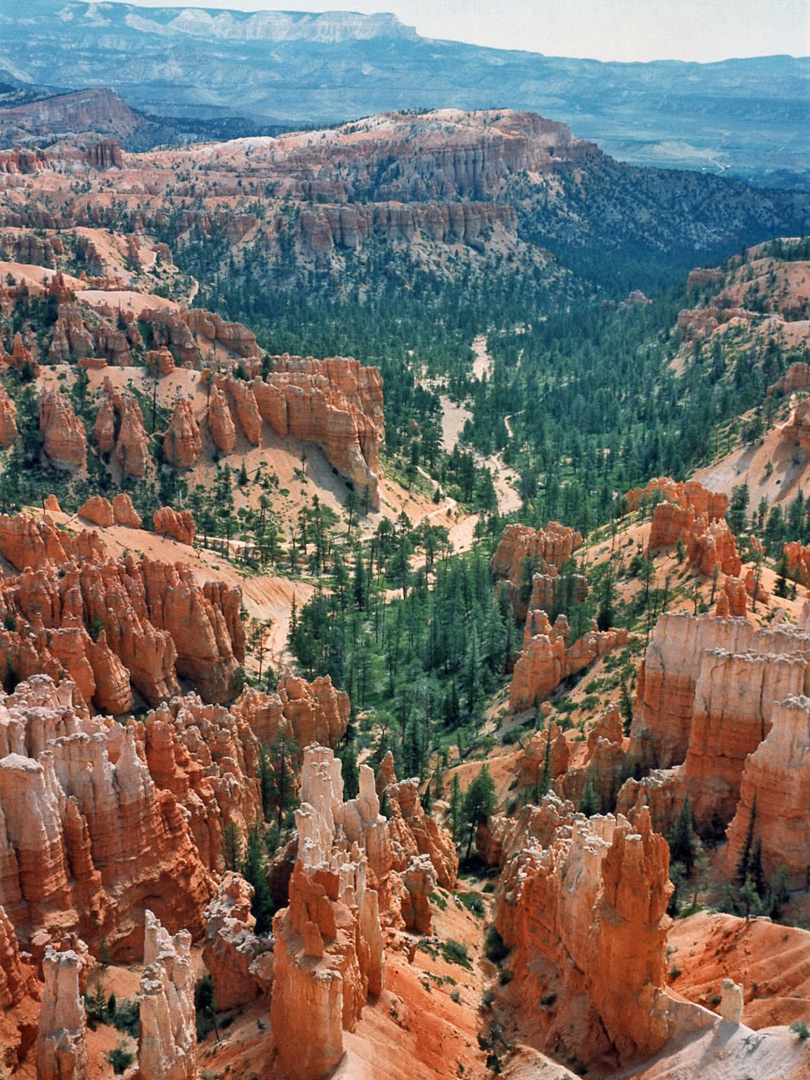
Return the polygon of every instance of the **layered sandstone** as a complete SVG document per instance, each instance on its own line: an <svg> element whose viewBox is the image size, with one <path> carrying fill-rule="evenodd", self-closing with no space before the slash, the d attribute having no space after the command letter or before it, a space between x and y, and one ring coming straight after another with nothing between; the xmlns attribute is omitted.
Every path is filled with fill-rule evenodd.
<svg viewBox="0 0 810 1080"><path fill-rule="evenodd" d="M44 985L39 1016L39 1034L36 1051L37 1065L37 1080L84 1080L88 1077L86 1037L86 1017L79 987L80 971L82 964L80 957L73 951L58 952L50 948L46 950L43 962Z"/></svg>
<svg viewBox="0 0 810 1080"><path fill-rule="evenodd" d="M152 705L179 692L178 676L190 680L204 697L214 702L233 699L238 668L245 658L245 630L240 618L241 590L215 581L197 584L189 567L126 557L117 561L95 557L81 560L88 543L53 528L46 516L38 521L26 518L0 519L0 551L16 565L31 566L17 577L7 578L0 588L0 607L17 619L17 631L6 643L21 677L43 670L58 676L50 658L60 658L80 686L87 703L96 695L95 684L115 682L121 692L121 671L112 654L129 674L132 686ZM118 712L129 706L112 710L111 696L96 706Z"/></svg>
<svg viewBox="0 0 810 1080"><path fill-rule="evenodd" d="M807 813L810 802L810 699L802 695L790 695L770 709L770 729L758 746L745 761L740 784L740 796L735 815L727 831L729 843L726 853L726 864L731 873L737 866L749 832L762 843L762 860L765 873L770 878L783 865L789 870L791 888L805 888L810 860L810 818Z"/></svg>
<svg viewBox="0 0 810 1080"><path fill-rule="evenodd" d="M156 533L169 536L181 543L189 546L193 546L195 531L195 524L192 514L187 510L177 511L171 507L165 506L157 509L153 515L153 528Z"/></svg>
<svg viewBox="0 0 810 1080"><path fill-rule="evenodd" d="M137 529L141 528L142 520L140 516L135 509L129 494L124 492L119 492L113 499L112 506L115 523L121 525Z"/></svg>
<svg viewBox="0 0 810 1080"><path fill-rule="evenodd" d="M148 909L145 914L144 967L140 987L140 1012L138 1050L139 1077L143 1080L194 1080L198 1075L196 1064L196 1037L194 995L194 973L190 955L191 935L183 929L172 937Z"/></svg>
<svg viewBox="0 0 810 1080"><path fill-rule="evenodd" d="M784 375L767 389L768 396L776 395L780 397L789 395L810 388L810 365L804 362L793 362Z"/></svg>
<svg viewBox="0 0 810 1080"><path fill-rule="evenodd" d="M170 423L164 435L163 450L165 459L176 468L187 469L194 465L202 448L201 435L189 401L184 398L177 398Z"/></svg>
<svg viewBox="0 0 810 1080"><path fill-rule="evenodd" d="M419 798L419 782L416 777L388 785L385 790L392 813L388 825L391 842L393 868L406 874L416 858L425 856L429 859L441 888L450 889L455 887L458 871L458 855L451 837L433 818L425 813Z"/></svg>
<svg viewBox="0 0 810 1080"><path fill-rule="evenodd" d="M794 403L788 421L780 428L780 436L783 441L797 444L803 450L810 450L810 398L804 398Z"/></svg>
<svg viewBox="0 0 810 1080"><path fill-rule="evenodd" d="M195 695L177 699L125 728L106 718L92 718L74 703L75 689L65 679L56 687L48 677L36 676L0 700L0 903L26 946L42 930L77 932L96 949L105 938L113 954L128 959L138 954L148 907L174 932L186 927L197 938L204 932L203 911L214 890L210 871L223 871L223 832L230 822L243 834L261 816L260 745L246 721L220 706L203 704ZM10 986L20 982L12 964L2 963Z"/></svg>
<svg viewBox="0 0 810 1080"><path fill-rule="evenodd" d="M46 512L37 518L22 514L11 517L0 514L0 553L18 570L41 567L44 563L50 561L57 565L63 564L73 557L80 559L97 559L102 557L102 550L95 533L83 531L74 536L56 527L52 519Z"/></svg>
<svg viewBox="0 0 810 1080"><path fill-rule="evenodd" d="M319 676L310 683L286 670L280 677L275 694L266 694L250 689L246 691L232 709L247 721L260 741L267 745L272 745L279 735L294 738L301 750L313 743L335 749L348 728L350 716L350 701L347 693L334 688L330 676Z"/></svg>
<svg viewBox="0 0 810 1080"><path fill-rule="evenodd" d="M695 517L706 516L709 521L723 519L727 513L729 498L724 492L712 492L697 481L676 482L669 477L659 477L652 480L643 488L631 489L627 494L628 507L631 512L636 510L645 503L664 502L676 505L683 509L691 508L695 513Z"/></svg>
<svg viewBox="0 0 810 1080"><path fill-rule="evenodd" d="M112 506L107 498L97 495L93 495L78 510L78 516L100 527L108 527L114 524L115 518Z"/></svg>
<svg viewBox="0 0 810 1080"><path fill-rule="evenodd" d="M64 395L56 391L44 389L40 392L39 407L39 425L43 446L43 451L52 463L61 468L79 468L85 465L86 458L86 442L84 425L81 419L76 417L70 400Z"/></svg>
<svg viewBox="0 0 810 1080"><path fill-rule="evenodd" d="M699 573L709 576L721 571L727 575L737 577L741 569L741 561L736 549L735 539L724 519L710 519L706 513L697 516L693 506L682 507L674 503L660 502L654 509L647 550L653 552L681 542L685 545L688 562Z"/></svg>
<svg viewBox="0 0 810 1080"><path fill-rule="evenodd" d="M385 819L379 816L373 774L366 766L361 775L361 795L353 803L343 804L340 764L328 749L312 746L305 751L301 785L301 806L296 812L299 837L298 852L289 887L289 906L274 916L274 984L271 1002L271 1019L281 1066L291 1080L322 1080L343 1058L343 1029L353 1030L369 993L378 994L384 986L385 962L377 892L369 884L365 838L368 829L373 836L386 830Z"/></svg>
<svg viewBox="0 0 810 1080"><path fill-rule="evenodd" d="M270 943L254 934L256 920L251 911L254 888L238 874L229 871L224 875L216 896L205 910L206 930L203 960L213 979L217 1008L226 1010L249 1003L263 992L269 995L271 984L268 974L272 975L272 955Z"/></svg>
<svg viewBox="0 0 810 1080"><path fill-rule="evenodd" d="M632 635L624 629L611 629L607 631L590 631L568 647L568 623L564 616L559 616L552 627L544 611L530 610L527 615L523 649L515 664L509 699L510 708L517 710L530 708L544 700L568 676L581 672L598 658L617 648L626 646L632 639Z"/></svg>
<svg viewBox="0 0 810 1080"><path fill-rule="evenodd" d="M675 1004L666 991L666 936L670 921L665 912L670 892L668 847L663 837L652 832L648 814L641 812L633 825L621 816L584 818L573 814L573 807L549 794L540 808L525 808L522 826L514 827L502 850L503 871L496 895L496 924L506 943L514 948L513 968L517 990L524 1009L532 1012L542 1045L555 1053L602 1065L610 1061L624 1063L656 1054L673 1034ZM528 823L536 815L540 820L535 830Z"/></svg>
<svg viewBox="0 0 810 1080"><path fill-rule="evenodd" d="M18 431L16 421L17 412L15 404L4 389L0 386L0 449L4 449L12 445L16 440Z"/></svg>
<svg viewBox="0 0 810 1080"><path fill-rule="evenodd" d="M251 384L259 414L279 437L300 439L320 445L331 465L350 480L361 497L368 491L369 504L375 509L379 508L378 455L384 436L382 380L376 368L362 366L352 358L307 359L285 355L270 358L271 370L264 380L255 379Z"/></svg>
<svg viewBox="0 0 810 1080"><path fill-rule="evenodd" d="M114 454L123 474L137 478L144 478L150 458L148 440L140 407L134 397L113 387L109 379L104 378L103 392L94 428L94 434L99 451L103 454Z"/></svg>
<svg viewBox="0 0 810 1080"><path fill-rule="evenodd" d="M760 629L746 619L720 619L709 616L693 616L683 613L666 613L659 617L639 673L628 755L631 764L639 763L644 768L667 768L684 762L689 748L697 685L706 653L719 649L736 656L751 653L767 657L779 656L800 658L803 665L810 654L810 637L806 632L785 624ZM792 684L783 693L792 692Z"/></svg>
<svg viewBox="0 0 810 1080"><path fill-rule="evenodd" d="M225 383L233 401L238 420L246 438L251 445L258 446L261 440L262 422L255 394L249 384L237 378L228 378Z"/></svg>
<svg viewBox="0 0 810 1080"><path fill-rule="evenodd" d="M237 438L236 430L225 394L217 385L211 387L208 405L208 424L210 433L215 445L219 451L227 454L233 450L236 444Z"/></svg>
<svg viewBox="0 0 810 1080"><path fill-rule="evenodd" d="M625 754L623 747L623 720L617 705L610 705L601 714L588 734L585 759L582 763L563 772L555 787L562 797L576 804L584 797L586 785L590 782L602 810L614 807L618 793L624 780ZM553 764L559 769L559 763L550 758L550 777L554 777Z"/></svg>
<svg viewBox="0 0 810 1080"><path fill-rule="evenodd" d="M582 543L582 536L571 528L550 521L545 529L533 529L528 526L516 524L506 526L501 540L491 560L490 569L495 577L509 582L514 586L519 586L524 578L524 560L530 560L532 569L547 573L545 566L551 566L559 571L572 558L573 554ZM531 576L525 580L531 581Z"/></svg>

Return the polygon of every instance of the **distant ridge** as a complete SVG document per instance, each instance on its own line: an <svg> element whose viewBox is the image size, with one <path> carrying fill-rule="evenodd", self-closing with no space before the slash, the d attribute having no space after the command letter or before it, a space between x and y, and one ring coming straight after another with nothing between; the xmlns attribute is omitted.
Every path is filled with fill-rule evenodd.
<svg viewBox="0 0 810 1080"><path fill-rule="evenodd" d="M251 13L217 9L139 7L133 4L89 3L84 0L5 0L0 8L0 65L19 83L76 89L111 86L134 110L196 120L242 116L254 124L292 126L329 124L396 109L425 108L509 108L534 111L569 124L577 136L594 140L611 155L635 164L700 169L788 187L810 186L810 58L775 56L701 64L668 61L626 64L570 59L426 39L388 14L267 12Z"/></svg>

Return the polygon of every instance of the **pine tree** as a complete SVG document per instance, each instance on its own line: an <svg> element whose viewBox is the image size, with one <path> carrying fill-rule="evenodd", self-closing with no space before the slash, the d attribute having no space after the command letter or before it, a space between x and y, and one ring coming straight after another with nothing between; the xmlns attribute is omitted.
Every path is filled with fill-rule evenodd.
<svg viewBox="0 0 810 1080"><path fill-rule="evenodd" d="M449 809L451 828L451 834L454 842L457 842L458 833L461 822L461 808L462 800L459 777L457 771L455 771L452 778L449 805Z"/></svg>
<svg viewBox="0 0 810 1080"><path fill-rule="evenodd" d="M252 905L252 912L256 920L255 932L259 935L265 935L271 932L274 906L265 871L265 858L264 843L260 826L257 821L249 830L241 871L242 875L254 888L254 895Z"/></svg>
<svg viewBox="0 0 810 1080"><path fill-rule="evenodd" d="M592 776L588 776L578 808L579 812L589 817L599 813L600 811L599 801Z"/></svg>
<svg viewBox="0 0 810 1080"><path fill-rule="evenodd" d="M668 840L670 851L671 861L682 864L687 879L691 878L697 855L697 840L695 834L689 792L687 791L685 798L674 824L672 832Z"/></svg>
<svg viewBox="0 0 810 1080"><path fill-rule="evenodd" d="M475 778L468 787L464 797L462 814L464 823L469 827L467 847L465 857L469 857L473 838L477 828L481 824L485 823L494 811L496 803L495 786L487 765L483 765Z"/></svg>

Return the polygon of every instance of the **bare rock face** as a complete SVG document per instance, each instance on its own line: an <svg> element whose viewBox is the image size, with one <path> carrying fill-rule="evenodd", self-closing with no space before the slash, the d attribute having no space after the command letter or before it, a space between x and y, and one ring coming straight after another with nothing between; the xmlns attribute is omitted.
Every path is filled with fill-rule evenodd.
<svg viewBox="0 0 810 1080"><path fill-rule="evenodd" d="M402 877L405 888L405 895L402 902L402 913L406 929L410 929L423 934L431 933L431 912L429 899L437 884L436 873L429 855L412 857Z"/></svg>
<svg viewBox="0 0 810 1080"><path fill-rule="evenodd" d="M245 630L240 618L241 590L216 581L197 585L189 567L179 562L176 566L128 556L117 561L102 558L92 534L81 532L74 537L53 527L46 515L39 520L21 517L0 519L0 552L16 564L32 570L4 580L0 588L0 608L17 618L17 633L7 639L6 647L20 678L42 671L58 677L60 661L76 679L88 704L92 697L98 707L112 709L110 700L96 701L92 675L97 666L109 672L102 681L118 680L119 672L107 653L113 653L128 672L132 685L152 706L179 693L178 676L192 680L206 700L227 701L235 696L236 673L245 656Z"/></svg>
<svg viewBox="0 0 810 1080"><path fill-rule="evenodd" d="M249 384L237 378L229 378L226 383L227 389L233 399L238 419L247 440L254 446L258 446L261 440L262 421L254 392Z"/></svg>
<svg viewBox="0 0 810 1080"><path fill-rule="evenodd" d="M35 974L30 964L21 958L17 938L10 920L0 906L0 1075L15 1075L37 1034L36 1013L39 1007L32 998L40 993Z"/></svg>
<svg viewBox="0 0 810 1080"><path fill-rule="evenodd" d="M514 948L515 985L523 1008L532 1014L542 1045L564 1057L577 1056L586 1063L625 1063L655 1054L673 1034L673 1012L680 1008L666 992L666 937L670 921L665 912L671 888L668 875L669 853L665 838L652 832L648 815L643 811L633 825L621 816L594 817L589 820L574 814L572 805L548 794L539 808L528 807L504 838L500 862L504 867L496 894L496 924L506 943ZM694 1007L696 1026L700 1026L700 1008ZM538 1014L537 1002L548 1002Z"/></svg>
<svg viewBox="0 0 810 1080"><path fill-rule="evenodd" d="M352 358L306 359L286 355L270 358L272 368L264 381L255 378L251 385L260 416L269 423L276 435L285 438L290 437L320 444L330 464L351 481L361 498L368 491L369 504L375 509L379 508L378 454L384 437L382 380L376 368L364 367Z"/></svg>
<svg viewBox="0 0 810 1080"><path fill-rule="evenodd" d="M691 508L695 513L695 517L706 516L709 521L724 519L728 508L729 499L725 493L710 491L697 481L676 482L669 477L659 477L652 480L643 488L631 489L627 494L628 507L631 512L636 510L645 502L652 502L656 500L676 505L682 509Z"/></svg>
<svg viewBox="0 0 810 1080"><path fill-rule="evenodd" d="M280 733L294 738L302 750L313 742L335 749L347 730L350 716L350 703L348 694L333 687L330 676L319 676L311 684L287 671L280 677L275 694L266 694L249 688L233 706L234 713L244 718L262 743L271 744Z"/></svg>
<svg viewBox="0 0 810 1080"><path fill-rule="evenodd" d="M138 1054L139 1075L142 1080L194 1080L198 1074L196 1064L196 1037L194 995L194 974L190 956L191 936L185 929L171 937L151 912L147 910L144 944L144 969L141 979L141 997Z"/></svg>
<svg viewBox="0 0 810 1080"><path fill-rule="evenodd" d="M545 529L535 530L525 525L508 525L504 530L503 536L491 560L490 569L495 577L509 581L514 587L520 584L524 560L529 559L537 570L545 572L544 563L560 571L582 544L582 536L573 530L556 522L550 522Z"/></svg>
<svg viewBox="0 0 810 1080"><path fill-rule="evenodd" d="M49 947L46 951L43 963L44 986L39 1021L39 1036L37 1042L37 1080L87 1080L86 1017L79 987L81 959L74 951L57 952Z"/></svg>
<svg viewBox="0 0 810 1080"><path fill-rule="evenodd" d="M540 610L529 610L524 631L524 647L515 664L513 679L510 690L510 708L517 710L529 708L542 701L567 677L583 670L599 657L617 648L626 646L632 639L632 635L624 629L611 629L607 631L591 631L567 648L568 624L564 616L560 616L552 627L545 612Z"/></svg>
<svg viewBox="0 0 810 1080"><path fill-rule="evenodd" d="M43 451L53 464L61 468L79 468L85 465L86 457L86 440L83 422L76 417L70 400L64 395L55 391L43 389L40 394L39 409L39 425L43 443Z"/></svg>
<svg viewBox="0 0 810 1080"><path fill-rule="evenodd" d="M706 652L718 649L737 656L750 652L767 656L799 657L804 665L810 646L810 638L804 631L785 625L762 629L745 619L720 619L709 616L692 616L682 613L668 613L659 617L639 674L628 755L632 765L638 762L645 768L667 768L685 761L689 749L697 686ZM792 683L781 691L782 695L795 691ZM740 686L739 694L749 693L747 686Z"/></svg>
<svg viewBox="0 0 810 1080"><path fill-rule="evenodd" d="M18 431L16 421L17 412L15 404L4 389L0 387L0 450L12 445L16 439Z"/></svg>
<svg viewBox="0 0 810 1080"><path fill-rule="evenodd" d="M163 376L171 373L175 368L175 361L170 349L165 346L162 346L155 350L150 350L146 356L146 363L148 368L158 375Z"/></svg>
<svg viewBox="0 0 810 1080"><path fill-rule="evenodd" d="M64 679L58 687L47 677L37 675L0 699L0 902L23 945L33 945L35 934L49 930L78 933L96 949L105 937L113 955L128 960L140 955L146 908L154 909L168 927L202 936L205 926L203 912L215 889L210 872L223 871L222 833L230 821L243 833L261 814L258 742L246 721L218 705L204 705L196 695L177 699L125 728L107 718L92 718L74 704L74 687ZM18 996L22 975L0 919L0 964L9 996ZM267 989L268 970L264 963L256 978L262 990ZM226 933L224 948L226 956L235 938Z"/></svg>
<svg viewBox="0 0 810 1080"><path fill-rule="evenodd" d="M455 888L458 871L458 855L451 837L433 818L425 814L419 798L419 781L414 777L388 786L385 791L389 799L392 815L389 824L394 870L406 873L414 857L424 855L428 857L434 869L438 883L445 889Z"/></svg>
<svg viewBox="0 0 810 1080"><path fill-rule="evenodd" d="M119 492L113 499L112 506L115 524L121 525L137 529L141 528L142 520L140 516L135 509L129 494L124 492Z"/></svg>
<svg viewBox="0 0 810 1080"><path fill-rule="evenodd" d="M810 450L810 399L805 398L794 403L788 420L781 428L781 439L786 442L797 443L802 450Z"/></svg>
<svg viewBox="0 0 810 1080"><path fill-rule="evenodd" d="M269 994L271 984L267 979L268 964L256 964L257 958L265 956L271 947L268 941L263 941L254 935L255 919L251 913L251 904L254 891L252 886L238 874L229 871L224 876L216 896L205 910L206 932L203 960L213 979L217 1006L221 1009L228 1009L249 1003L263 992Z"/></svg>
<svg viewBox="0 0 810 1080"><path fill-rule="evenodd" d="M103 393L94 428L94 435L100 452L105 455L114 452L123 474L141 479L145 475L150 456L148 441L140 408L132 394L122 392L113 387L109 379L104 378Z"/></svg>
<svg viewBox="0 0 810 1080"><path fill-rule="evenodd" d="M108 527L114 524L115 520L112 506L107 498L97 495L89 497L77 512L80 517L101 527Z"/></svg>
<svg viewBox="0 0 810 1080"><path fill-rule="evenodd" d="M19 570L38 568L50 561L59 566L72 559L83 560L97 560L103 558L103 550L96 532L84 530L74 535L57 528L48 513L44 512L38 517L21 514L11 517L0 515L0 553Z"/></svg>
<svg viewBox="0 0 810 1080"><path fill-rule="evenodd" d="M153 526L156 533L169 536L181 543L193 546L195 531L195 523L192 515L189 510L177 511L170 507L161 507L153 514Z"/></svg>
<svg viewBox="0 0 810 1080"><path fill-rule="evenodd" d="M274 915L274 986L271 1001L271 1019L282 1069L293 1080L319 1080L329 1074L343 1056L343 1029L353 1030L369 993L378 994L384 987L385 962L377 892L369 886L367 857L363 847L365 821L373 834L386 829L385 819L378 815L372 822L365 817L374 812L374 777L369 768L361 777L361 794L347 820L342 794L340 764L329 749L313 746L305 751L301 785L301 806L296 812L299 835L298 854L289 886L290 906Z"/></svg>
<svg viewBox="0 0 810 1080"><path fill-rule="evenodd" d="M218 450L226 454L231 452L236 445L237 435L226 396L218 386L214 385L211 388L208 406L208 425L211 436Z"/></svg>
<svg viewBox="0 0 810 1080"><path fill-rule="evenodd" d="M793 362L784 375L767 389L768 396L774 395L780 397L791 395L797 391L806 390L810 385L810 365L804 362Z"/></svg>
<svg viewBox="0 0 810 1080"><path fill-rule="evenodd" d="M576 804L582 799L588 780L592 783L593 789L602 808L613 807L624 779L625 754L623 747L623 723L621 714L617 706L609 705L599 717L588 735L586 756L583 764L566 770L556 785L557 793Z"/></svg>
<svg viewBox="0 0 810 1080"><path fill-rule="evenodd" d="M724 519L710 519L706 513L697 517L693 505L682 506L663 501L656 506L653 515L648 548L651 553L682 541L686 549L688 562L698 573L711 576L720 571L729 576L738 576L741 569L741 561L736 549L735 539Z"/></svg>
<svg viewBox="0 0 810 1080"><path fill-rule="evenodd" d="M740 796L735 815L727 831L729 843L726 853L726 864L732 871L739 861L750 829L762 842L762 856L765 873L771 877L782 865L787 867L793 888L805 888L810 842L810 819L807 812L810 796L810 698L794 694L772 707L770 714L770 729L762 741L745 761L740 787Z"/></svg>
<svg viewBox="0 0 810 1080"><path fill-rule="evenodd" d="M193 465L202 449L202 441L197 423L192 411L191 404L187 399L181 398L176 401L171 421L164 437L163 450L164 456L168 462L177 468L186 469Z"/></svg>

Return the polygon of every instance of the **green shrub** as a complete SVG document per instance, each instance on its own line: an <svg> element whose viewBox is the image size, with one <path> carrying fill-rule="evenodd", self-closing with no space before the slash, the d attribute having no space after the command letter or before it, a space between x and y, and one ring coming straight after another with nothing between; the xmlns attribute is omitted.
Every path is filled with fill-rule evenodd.
<svg viewBox="0 0 810 1080"><path fill-rule="evenodd" d="M493 925L486 930L485 954L490 961L497 963L504 959L508 954L509 951L496 927Z"/></svg>
<svg viewBox="0 0 810 1080"><path fill-rule="evenodd" d="M115 1074L119 1075L123 1073L127 1070L134 1060L134 1055L128 1050L124 1041L120 1041L116 1048L109 1052L107 1060L113 1068Z"/></svg>

